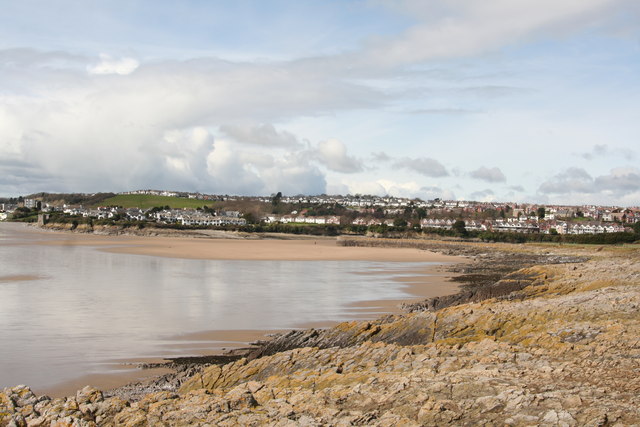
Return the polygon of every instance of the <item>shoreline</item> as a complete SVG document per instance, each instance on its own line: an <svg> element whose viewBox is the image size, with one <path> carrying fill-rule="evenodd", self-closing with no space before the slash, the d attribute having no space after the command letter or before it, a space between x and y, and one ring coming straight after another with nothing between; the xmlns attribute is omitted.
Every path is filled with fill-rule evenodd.
<svg viewBox="0 0 640 427"><path fill-rule="evenodd" d="M400 290L409 294L405 299L380 299L364 300L344 305L358 311L346 320L338 320L328 319L316 322L297 323L289 328L270 330L253 329L249 330L206 330L190 332L167 338L166 351L163 357L153 358L130 358L105 362L114 364L114 372L88 374L49 386L32 388L36 393L50 396L54 398L72 395L87 384L107 392L136 383L152 382L160 376L173 373L173 369L164 367L156 368L140 367L147 364L164 364L174 358L211 356L224 355L230 351L248 348L255 342L268 340L270 336L295 330L299 331L311 328L318 329L327 329L343 322L373 320L385 315L405 313L400 305L413 303L432 297L452 295L458 292L460 284L448 280L458 274L441 271L449 264L434 264L422 269L406 271L412 275L393 279L400 284ZM387 274L387 270L362 274Z"/></svg>
<svg viewBox="0 0 640 427"><path fill-rule="evenodd" d="M333 328L290 331L256 344L256 349L223 357L174 359L176 373L106 392L87 387L66 398L56 399L35 395L29 387L19 386L0 392L0 401L10 402L0 412L0 420L48 423L90 420L98 424L118 425L135 420L150 423L213 425L270 425L289 420L310 424L425 425L461 424L558 425L635 425L640 418L637 400L640 383L637 377L638 363L631 355L637 354L640 294L640 266L637 262L640 246L628 247L432 244L432 249L465 254L473 259L467 264L450 266L450 271L462 274L454 280L462 284L455 301L423 301L404 314L379 317L372 321L350 321Z"/></svg>
<svg viewBox="0 0 640 427"><path fill-rule="evenodd" d="M19 223L5 223L16 227L20 227L20 231L32 234L34 238L39 235L47 236L49 240L45 241L33 240L28 243L43 245L67 246L71 245L84 246L92 246L106 252L188 259L271 261L281 260L294 261L362 261L463 263L468 261L464 255L450 255L414 247L355 246L337 244L347 236L330 237L326 236L308 236L281 234L240 237L234 232L220 232L210 235L199 230L192 233L179 232L159 235L105 234L87 233L45 228ZM14 241L5 245L19 245L23 243Z"/></svg>
<svg viewBox="0 0 640 427"><path fill-rule="evenodd" d="M389 300L373 299L344 304L355 311L348 321L371 320L386 314L403 313L400 304L419 301L430 297L454 294L459 290L459 285L448 280L456 274L445 271L446 265L466 263L468 259L464 257L443 255L428 251L413 249L345 247L337 245L335 238L285 240L281 239L236 239L154 236L108 236L25 228L35 234L45 234L56 239L44 242L33 239L28 244L90 246L100 251L137 255L166 257L170 258L267 261L274 260L307 261L371 261L391 263L398 262L432 262L437 264L401 272L393 281L400 282L400 289L409 295L405 298ZM110 390L136 382L150 380L168 372L167 368L139 369L139 364L165 362L172 357L219 355L230 349L247 347L253 342L265 340L269 334L309 328L330 328L342 321L327 319L320 322L295 324L292 328L277 330L213 330L189 332L178 337L172 337L167 340L167 351L162 359L106 361L114 364L114 372L85 375L49 386L34 388L38 393L58 397L67 396L87 384L106 390ZM356 274L389 274L393 269L386 268L379 271L367 272L356 272Z"/></svg>

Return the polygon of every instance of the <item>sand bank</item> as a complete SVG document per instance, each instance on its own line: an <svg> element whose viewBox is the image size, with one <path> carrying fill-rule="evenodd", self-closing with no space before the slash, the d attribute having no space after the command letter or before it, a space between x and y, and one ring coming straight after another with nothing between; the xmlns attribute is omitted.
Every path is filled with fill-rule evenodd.
<svg viewBox="0 0 640 427"><path fill-rule="evenodd" d="M199 238L191 237L137 236L107 236L58 232L46 232L47 238L38 243L46 245L73 245L94 246L110 252L178 258L228 260L274 260L309 261L313 260L326 261L342 260L404 262L462 262L465 258L438 254L427 251L409 248L352 247L338 246L335 238L306 239L302 240L248 239Z"/></svg>
<svg viewBox="0 0 640 427"><path fill-rule="evenodd" d="M29 281L42 279L42 277L41 276L33 275L7 275L3 276L0 276L0 283L4 282L25 281Z"/></svg>

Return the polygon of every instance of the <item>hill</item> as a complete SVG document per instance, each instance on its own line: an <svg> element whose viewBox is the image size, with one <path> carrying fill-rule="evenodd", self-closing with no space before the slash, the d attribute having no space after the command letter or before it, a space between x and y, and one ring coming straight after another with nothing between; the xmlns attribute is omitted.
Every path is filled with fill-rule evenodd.
<svg viewBox="0 0 640 427"><path fill-rule="evenodd" d="M190 208L194 209L199 207L208 206L212 206L216 202L194 199L176 197L149 195L143 195L134 194L130 195L118 195L103 200L93 206L120 206L124 208L137 208L146 209L156 207L161 207L168 206L173 209Z"/></svg>
<svg viewBox="0 0 640 427"><path fill-rule="evenodd" d="M90 194L78 193L36 193L26 196L27 199L36 199L55 206L62 206L63 204L80 205L99 205L106 199L107 199L116 195L113 193L94 193Z"/></svg>

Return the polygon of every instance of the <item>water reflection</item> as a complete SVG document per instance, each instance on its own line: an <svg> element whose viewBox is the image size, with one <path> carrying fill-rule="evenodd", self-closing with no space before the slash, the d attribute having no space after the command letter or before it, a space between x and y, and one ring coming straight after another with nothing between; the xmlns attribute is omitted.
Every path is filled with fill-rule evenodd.
<svg viewBox="0 0 640 427"><path fill-rule="evenodd" d="M38 276L29 280L0 280L0 387L24 383L34 386L47 386L86 373L100 371L104 360L163 355L164 338L189 332L206 330L290 328L303 323L353 318L355 311L346 306L352 302L374 299L398 299L406 297L393 277L416 267L416 263L395 263L391 272L387 263L352 261L218 261L177 259L109 253L83 246L44 246L33 243L33 236L7 224L0 224L0 277L19 276ZM388 274L358 274L364 271L388 271Z"/></svg>

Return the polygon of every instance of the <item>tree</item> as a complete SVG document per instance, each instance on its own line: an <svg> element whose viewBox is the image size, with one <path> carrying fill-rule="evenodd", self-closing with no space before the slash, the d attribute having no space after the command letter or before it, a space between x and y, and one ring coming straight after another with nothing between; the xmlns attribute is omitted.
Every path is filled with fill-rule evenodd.
<svg viewBox="0 0 640 427"><path fill-rule="evenodd" d="M544 219L546 214L546 210L545 207L539 207L537 210L538 219Z"/></svg>
<svg viewBox="0 0 640 427"><path fill-rule="evenodd" d="M280 192L279 192L273 196L271 202L274 207L275 207L279 204L282 197L282 193Z"/></svg>
<svg viewBox="0 0 640 427"><path fill-rule="evenodd" d="M407 222L405 219L401 218L395 218L393 222L394 227L400 228L405 227L407 226Z"/></svg>
<svg viewBox="0 0 640 427"><path fill-rule="evenodd" d="M251 212L248 212L243 215L243 217L247 224L256 224L258 221L256 219L255 215Z"/></svg>
<svg viewBox="0 0 640 427"><path fill-rule="evenodd" d="M462 236L467 236L468 234L467 230L466 229L466 225L464 221L462 220L456 220L452 226L452 229L457 235Z"/></svg>

